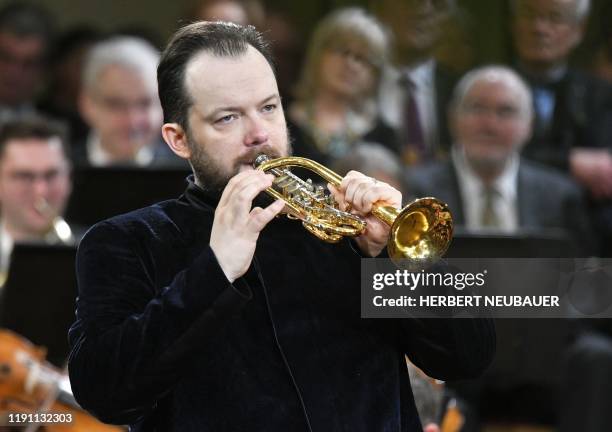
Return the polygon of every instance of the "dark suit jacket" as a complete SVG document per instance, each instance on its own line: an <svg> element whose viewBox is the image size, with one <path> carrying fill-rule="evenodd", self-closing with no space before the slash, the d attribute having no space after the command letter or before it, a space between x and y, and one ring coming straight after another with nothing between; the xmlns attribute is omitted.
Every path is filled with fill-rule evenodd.
<svg viewBox="0 0 612 432"><path fill-rule="evenodd" d="M531 139L523 149L524 156L535 161L567 171L569 151L574 147L605 147L612 148L612 142L608 142L612 135L611 112L612 88L609 84L586 73L571 69L557 82L546 85L555 93L555 109L550 127L545 130L538 129L539 119L536 112L533 135ZM540 84L524 75L527 82L533 87Z"/></svg>
<svg viewBox="0 0 612 432"><path fill-rule="evenodd" d="M449 106L454 90L456 84L460 78L456 73L438 63L437 62L434 71L434 78L436 98L436 106L439 131L438 143L441 152L444 152L445 156L449 152L452 141L449 128L448 111Z"/></svg>
<svg viewBox="0 0 612 432"><path fill-rule="evenodd" d="M521 159L519 167L517 193L519 227L528 230L551 228L550 229L565 229L580 252L590 252L593 247L593 237L581 191L570 179L552 169ZM461 196L456 171L451 160L413 169L406 178L406 188L413 197L434 196L447 203L452 213L455 224L460 226L465 224L464 207Z"/></svg>

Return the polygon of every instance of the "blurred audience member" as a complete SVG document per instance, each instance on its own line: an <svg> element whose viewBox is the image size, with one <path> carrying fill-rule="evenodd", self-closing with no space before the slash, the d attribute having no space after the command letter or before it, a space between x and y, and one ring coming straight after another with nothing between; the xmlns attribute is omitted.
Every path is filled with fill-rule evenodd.
<svg viewBox="0 0 612 432"><path fill-rule="evenodd" d="M600 198L612 197L612 157L609 143L604 142L608 133L601 130L612 126L606 124L606 110L610 106L611 90L607 84L585 73L577 71L568 65L568 59L572 51L581 41L585 30L590 6L590 0L513 0L511 4L513 17L512 28L517 58L517 68L530 84L534 96L535 118L532 138L523 151L526 157L569 171L577 181L589 189L594 196Z"/></svg>
<svg viewBox="0 0 612 432"><path fill-rule="evenodd" d="M80 26L71 29L59 35L49 60L49 74L47 90L42 100L38 105L39 110L50 116L61 119L69 124L70 143L85 141L88 129L78 111L78 102L81 85L81 79L83 64L89 49L100 39L100 34L92 28L87 26Z"/></svg>
<svg viewBox="0 0 612 432"><path fill-rule="evenodd" d="M74 148L74 164L101 167L115 165L133 165L143 167L163 163L166 156L171 157L161 141L160 132L162 121L162 114L157 92L156 70L159 59L159 52L143 40L131 37L116 37L97 43L90 51L84 65L79 103L80 113L91 129L85 144Z"/></svg>
<svg viewBox="0 0 612 432"><path fill-rule="evenodd" d="M69 228L61 218L71 191L70 166L65 146L65 135L62 128L41 118L27 117L7 121L0 130L0 274L5 276L8 268L10 255L14 243L21 242L74 243L74 238Z"/></svg>
<svg viewBox="0 0 612 432"><path fill-rule="evenodd" d="M294 155L311 158L325 164L348 153L356 142L363 140L377 142L390 147L394 145L394 133L380 121L377 100L382 69L387 59L387 38L383 29L377 21L360 8L347 8L333 11L316 27L310 43L300 79L297 86L295 101L289 108L288 116L293 137Z"/></svg>
<svg viewBox="0 0 612 432"><path fill-rule="evenodd" d="M331 166L332 170L344 177L351 170L358 171L368 176L384 182L401 191L403 188L403 179L402 166L396 154L380 144L363 142L355 145L351 151L344 156L334 161Z"/></svg>
<svg viewBox="0 0 612 432"><path fill-rule="evenodd" d="M412 164L441 157L445 154L449 143L446 118L447 105L457 78L454 73L441 66L433 56L443 34L444 24L448 18L453 4L452 0L383 0L375 3L379 16L389 26L393 33L395 46L394 68L389 68L386 74L381 94L381 104L384 121L395 128L400 138L400 149L405 163Z"/></svg>
<svg viewBox="0 0 612 432"><path fill-rule="evenodd" d="M34 99L44 77L45 65L53 34L51 21L45 10L36 5L20 2L13 2L4 6L0 11L0 122L19 114L32 112L34 108Z"/></svg>
<svg viewBox="0 0 612 432"><path fill-rule="evenodd" d="M263 23L265 14L263 6L259 0L196 0L191 6L188 15L189 21L197 21L201 20L208 21L226 21L235 23L241 25L253 25L259 29Z"/></svg>
<svg viewBox="0 0 612 432"><path fill-rule="evenodd" d="M411 194L417 196L435 196L449 204L456 225L470 232L495 235L499 234L528 233L539 235L563 233L573 242L578 253L587 255L592 249L592 233L580 190L569 178L553 169L523 159L518 153L530 137L533 113L532 97L528 87L514 71L505 67L488 66L471 71L460 80L455 90L450 112L450 128L453 139L450 160L416 168L410 172L406 183ZM467 383L454 383L453 387L471 406L466 412L466 430L480 430L478 425L481 415L484 421L534 425L553 424L558 413L558 402L555 398L560 370L559 355L564 343L565 326L553 320L534 327L528 322L501 322L497 329L500 344L496 357L484 380ZM548 332L554 332L546 340L540 338Z"/></svg>
<svg viewBox="0 0 612 432"><path fill-rule="evenodd" d="M455 222L472 230L498 231L511 233L521 229L539 229L546 228L566 230L579 248L590 248L590 229L579 188L562 174L522 159L518 153L531 134L532 104L531 94L525 83L511 70L503 67L491 66L474 70L464 76L456 87L451 114L451 132L453 136L453 146L450 161L437 163L411 171L407 184L412 193L418 196L436 196L449 204Z"/></svg>
<svg viewBox="0 0 612 432"><path fill-rule="evenodd" d="M477 23L471 15L465 10L455 7L442 24L442 36L435 49L433 56L440 67L450 73L459 75L473 67L476 62L476 58L478 42L475 38L475 33L474 29Z"/></svg>

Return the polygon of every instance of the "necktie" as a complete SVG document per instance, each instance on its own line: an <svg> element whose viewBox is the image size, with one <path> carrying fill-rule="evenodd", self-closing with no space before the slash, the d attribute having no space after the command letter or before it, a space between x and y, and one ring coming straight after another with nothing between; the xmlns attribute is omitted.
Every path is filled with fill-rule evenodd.
<svg viewBox="0 0 612 432"><path fill-rule="evenodd" d="M481 217L481 223L482 227L491 228L501 228L501 223L495 209L495 202L497 198L498 194L497 190L491 186L486 186L483 190L483 201Z"/></svg>
<svg viewBox="0 0 612 432"><path fill-rule="evenodd" d="M413 80L406 76L404 76L401 82L406 94L404 110L404 127L403 158L405 163L409 164L413 164L423 159L426 149L424 135L418 106L416 100L416 86Z"/></svg>

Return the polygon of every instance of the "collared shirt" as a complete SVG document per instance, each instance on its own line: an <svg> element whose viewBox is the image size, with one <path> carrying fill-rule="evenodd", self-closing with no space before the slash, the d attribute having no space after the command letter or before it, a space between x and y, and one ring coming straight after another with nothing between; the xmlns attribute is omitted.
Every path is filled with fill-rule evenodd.
<svg viewBox="0 0 612 432"><path fill-rule="evenodd" d="M462 150L455 145L452 149L451 155L457 174L467 229L482 231L487 229L482 226L482 216L485 204L485 191L487 187L469 164ZM491 186L496 191L493 209L500 225L499 230L508 233L515 232L519 229L518 216L517 189L518 179L518 169L519 163L518 154L514 154L508 161L502 172L495 180Z"/></svg>
<svg viewBox="0 0 612 432"><path fill-rule="evenodd" d="M413 92L419 115L421 127L425 141L426 146L430 148L438 142L437 125L435 88L434 83L434 60L432 59L411 68L406 68L401 71L401 75L410 81L413 87Z"/></svg>
<svg viewBox="0 0 612 432"><path fill-rule="evenodd" d="M102 147L99 136L95 134L90 134L86 143L87 149L87 159L91 166L96 167L105 167L115 163L110 154ZM153 149L149 146L143 146L136 154L135 158L131 162L138 166L142 167L150 165L154 157Z"/></svg>
<svg viewBox="0 0 612 432"><path fill-rule="evenodd" d="M533 94L533 104L535 109L536 117L534 125L536 132L545 133L549 131L552 124L556 103L556 95L554 89L554 85L562 80L566 75L568 71L567 65L563 64L556 67L539 76L529 73L525 67L519 64L518 69L525 77L529 83Z"/></svg>
<svg viewBox="0 0 612 432"><path fill-rule="evenodd" d="M408 78L414 86L414 96L418 107L421 126L425 139L426 146L430 148L438 142L438 128L436 110L436 95L434 77L435 60L429 60L412 68L394 69L388 69L385 74L381 88L381 115L385 122L394 128L400 129L403 121L403 108L406 104L406 92L400 89L402 78Z"/></svg>

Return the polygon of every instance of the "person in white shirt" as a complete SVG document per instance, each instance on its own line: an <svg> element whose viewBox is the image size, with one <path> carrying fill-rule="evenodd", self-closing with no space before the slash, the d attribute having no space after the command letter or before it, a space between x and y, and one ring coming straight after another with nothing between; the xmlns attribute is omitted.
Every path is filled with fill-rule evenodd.
<svg viewBox="0 0 612 432"><path fill-rule="evenodd" d="M565 230L581 250L590 249L592 245L591 230L580 190L568 177L552 169L522 159L519 153L531 134L533 113L531 93L522 79L508 67L488 66L471 71L462 78L455 90L450 112L450 127L453 143L450 161L437 163L411 171L407 180L409 190L416 196L433 195L449 203L456 224L472 231L491 231L515 233L521 230L535 230L540 232L544 229Z"/></svg>
<svg viewBox="0 0 612 432"><path fill-rule="evenodd" d="M380 97L382 111L381 115L386 124L394 128L399 138L399 146L404 162L410 165L444 157L449 145L449 139L446 124L446 111L453 87L458 78L455 73L439 64L434 57L434 52L444 35L442 29L453 10L454 4L452 0L429 1L425 0L382 0L374 5L377 15L389 28L393 36L394 48L393 66L385 69Z"/></svg>
<svg viewBox="0 0 612 432"><path fill-rule="evenodd" d="M61 217L71 192L70 165L64 145L64 132L59 126L37 117L29 117L7 122L0 130L0 271L3 280L8 270L10 255L15 242L36 242L73 244L75 240L70 229Z"/></svg>
<svg viewBox="0 0 612 432"><path fill-rule="evenodd" d="M153 163L156 155L157 145L161 142L159 132L162 122L162 113L157 91L156 70L159 59L159 52L145 41L135 37L119 36L98 43L92 48L84 65L82 85L79 107L82 116L91 129L85 145L74 149L75 164L102 167L120 164L146 167Z"/></svg>

